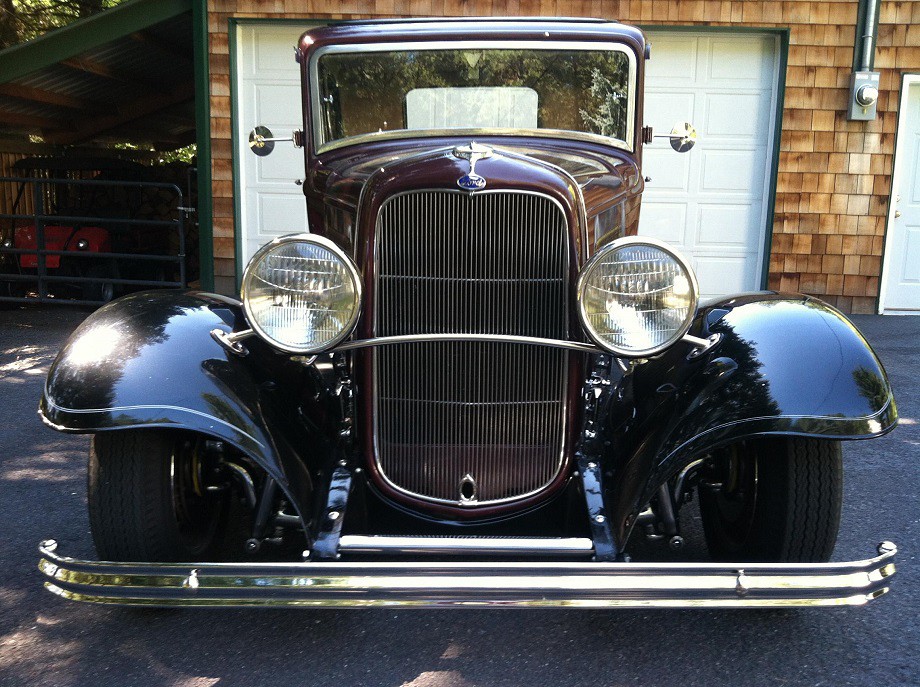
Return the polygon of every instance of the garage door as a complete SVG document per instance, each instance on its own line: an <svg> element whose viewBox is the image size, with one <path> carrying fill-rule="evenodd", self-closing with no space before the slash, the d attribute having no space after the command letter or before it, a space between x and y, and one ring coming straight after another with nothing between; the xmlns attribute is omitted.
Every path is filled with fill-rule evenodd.
<svg viewBox="0 0 920 687"><path fill-rule="evenodd" d="M299 74L299 67L294 58L294 48L300 36L307 26L296 24L285 26L243 24L236 27L236 77L235 118L238 149L235 153L239 166L240 215L238 219L242 251L240 264L244 265L259 247L276 236L304 231L308 229L304 197L296 183L304 174L303 151L288 143L277 143L272 154L265 157L256 157L248 150L248 134L258 124L267 126L275 136L289 136L295 130L302 128Z"/></svg>
<svg viewBox="0 0 920 687"><path fill-rule="evenodd" d="M754 34L738 35L652 31L647 33L653 45L646 84L645 123L665 134L676 121L690 120L701 133L697 147L688 154L675 154L663 138L645 148L644 173L649 176L639 232L676 244L690 257L699 276L702 294L707 297L760 288L767 216L779 49L775 36ZM270 238L307 229L305 203L295 181L303 176L302 151L288 144L278 144L271 156L260 158L248 152L248 132L257 124L267 125L276 135L288 135L300 126L299 71L292 50L306 25L239 24L237 28L235 120L239 145L241 265Z"/></svg>
<svg viewBox="0 0 920 687"><path fill-rule="evenodd" d="M768 216L779 52L777 37L769 35L648 31L653 53L647 65L644 120L658 134L667 133L676 121L689 121L696 126L700 139L691 153L676 154L665 139L657 139L644 150L643 171L650 179L644 196L639 232L678 245L691 260L698 275L702 296L711 297L760 288Z"/></svg>

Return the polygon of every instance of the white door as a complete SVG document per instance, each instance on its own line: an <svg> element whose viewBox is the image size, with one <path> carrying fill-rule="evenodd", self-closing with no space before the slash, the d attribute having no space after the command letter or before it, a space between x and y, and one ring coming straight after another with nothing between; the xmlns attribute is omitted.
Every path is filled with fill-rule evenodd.
<svg viewBox="0 0 920 687"><path fill-rule="evenodd" d="M698 277L703 298L759 289L761 285L769 202L778 66L778 38L764 34L691 33L648 30L647 35L653 46L645 77L644 124L653 127L655 135L667 134L676 122L688 121L696 127L699 137L696 147L689 153L674 153L666 139L657 139L644 150L643 173L650 178L644 194L638 233L658 238L678 247L691 261Z"/></svg>
<svg viewBox="0 0 920 687"><path fill-rule="evenodd" d="M880 299L880 311L886 313L920 314L920 76L905 76L902 91L895 162Z"/></svg>
<svg viewBox="0 0 920 687"><path fill-rule="evenodd" d="M277 137L290 136L294 130L302 128L299 66L294 57L294 48L307 25L294 24L290 26L243 24L237 26L237 71L235 77L235 108L238 148L235 152L239 169L240 215L237 229L241 237L242 255L237 258L243 266L259 247L274 237L308 230L305 201L301 188L294 183L304 177L304 151L286 142L276 143L272 154L259 158L249 150L248 139L250 131L257 125L267 126Z"/></svg>

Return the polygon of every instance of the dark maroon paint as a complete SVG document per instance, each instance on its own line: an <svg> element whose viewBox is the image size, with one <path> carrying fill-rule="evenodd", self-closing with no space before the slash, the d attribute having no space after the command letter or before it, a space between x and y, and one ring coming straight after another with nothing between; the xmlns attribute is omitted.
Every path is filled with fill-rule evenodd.
<svg viewBox="0 0 920 687"><path fill-rule="evenodd" d="M487 192L506 190L535 192L551 197L562 206L570 229L570 280L574 285L579 270L594 248L593 217L631 197L639 199L644 185L640 172L642 83L645 41L639 30L611 22L561 22L557 20L527 20L501 23L491 20L386 23L386 43L493 40L536 42L579 41L617 42L635 50L637 70L636 89L635 154L599 143L540 137L504 136L477 137L475 142L493 147L497 154L476 164L476 172L488 180ZM469 163L451 154L454 147L471 143L468 136L419 137L375 141L339 147L317 154L313 144L309 72L311 57L322 47L382 42L381 25L362 23L326 27L303 34L299 46L303 82L306 179L304 185L311 229L336 241L353 255L365 284L363 311L355 333L360 339L374 336L373 316L375 299L375 227L380 206L395 194L423 189L458 189L457 180L469 172ZM487 518L530 507L549 498L564 488L571 475L571 461L582 417L578 395L584 374L582 356L570 355L567 433L563 466L555 480L539 494L507 504L472 509L432 503L412 498L390 487L378 473L373 442L373 399L370 393L360 394L358 425L368 470L376 487L384 496L430 513L458 519ZM373 387L372 355L366 351L356 354L355 373L365 390ZM329 225L326 212L332 207L350 219L350 227ZM583 337L573 302L570 308L569 332L574 340ZM634 223L621 229L621 233L636 234L639 213L633 212Z"/></svg>

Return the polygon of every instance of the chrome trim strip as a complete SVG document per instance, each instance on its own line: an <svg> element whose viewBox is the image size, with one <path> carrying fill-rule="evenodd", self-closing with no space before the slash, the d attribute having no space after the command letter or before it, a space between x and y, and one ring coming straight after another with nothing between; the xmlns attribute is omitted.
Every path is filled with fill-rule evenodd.
<svg viewBox="0 0 920 687"><path fill-rule="evenodd" d="M432 130L414 129L367 133L338 140L325 144L316 150L317 154L322 154L343 148L380 141L408 140L415 139L456 137L470 139L489 137L505 137L516 138L520 137L560 139L604 145L632 153L633 149L627 144L616 139L596 134L556 129L506 129L458 128L456 129L436 129Z"/></svg>
<svg viewBox="0 0 920 687"><path fill-rule="evenodd" d="M826 606L862 605L888 592L897 548L889 542L880 543L876 557L859 561L835 563L674 563L516 562L485 561L465 562L369 562L243 563L145 563L94 562L59 556L54 540L41 543L39 568L49 591L64 598L91 603L137 606L311 607L355 607L394 606L424 608L456 607L681 608Z"/></svg>
<svg viewBox="0 0 920 687"><path fill-rule="evenodd" d="M156 411L165 410L192 414L220 424L230 428L261 448L266 446L252 435L228 421L195 409L167 404L139 405L116 406L97 408L72 408L61 406L52 400L46 386L44 393L45 402L48 407L62 414L87 415L101 413L112 414L121 412L145 410ZM52 428L61 431L72 431L70 428L50 422L40 410L39 412L41 419Z"/></svg>
<svg viewBox="0 0 920 687"><path fill-rule="evenodd" d="M344 351L362 348L410 343L467 341L478 342L517 343L567 349L585 353L605 353L602 349L592 344L570 341L522 336L489 334L449 334L422 334L376 337L368 339L350 341L339 345L332 350L339 351Z"/></svg>
<svg viewBox="0 0 920 687"><path fill-rule="evenodd" d="M512 39L502 41L490 40L458 41L411 41L387 43L332 45L319 48L313 52L309 65L309 83L312 111L306 118L312 125L311 135L317 154L343 147L364 143L369 141L451 136L526 136L560 138L598 143L633 152L636 132L636 101L637 59L635 53L623 43L607 41L524 41ZM403 130L364 134L328 142L322 139L322 114L317 61L326 54L344 53L443 50L501 49L593 51L612 51L625 53L629 62L627 128L626 141L592 133L550 129L521 130L517 129L479 129Z"/></svg>
<svg viewBox="0 0 920 687"><path fill-rule="evenodd" d="M889 397L881 408L871 415L850 417L846 416L781 414L772 416L765 415L743 418L711 427L691 437L674 449L662 462L681 451L689 444L708 434L741 424L763 421L790 420L818 420L830 422L875 422L889 411L893 398ZM887 429L894 428L895 423Z"/></svg>
<svg viewBox="0 0 920 687"><path fill-rule="evenodd" d="M442 554L467 555L570 556L588 556L594 551L591 538L511 537L448 537L412 536L346 535L340 538L340 548L341 552L388 554Z"/></svg>

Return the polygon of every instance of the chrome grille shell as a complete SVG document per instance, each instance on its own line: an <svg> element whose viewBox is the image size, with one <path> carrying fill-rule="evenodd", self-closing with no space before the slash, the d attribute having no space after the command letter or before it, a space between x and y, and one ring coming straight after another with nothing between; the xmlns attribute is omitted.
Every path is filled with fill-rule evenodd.
<svg viewBox="0 0 920 687"><path fill-rule="evenodd" d="M551 485L564 465L570 352L525 344L481 342L418 342L373 350L374 460L377 474L394 490L417 499L471 508L515 501L535 494ZM448 190L425 190L397 194L380 205L375 233L374 336L444 333L499 334L564 339L569 335L570 241L565 210L548 195L521 191L467 192ZM474 498L469 498L470 478L475 485Z"/></svg>

